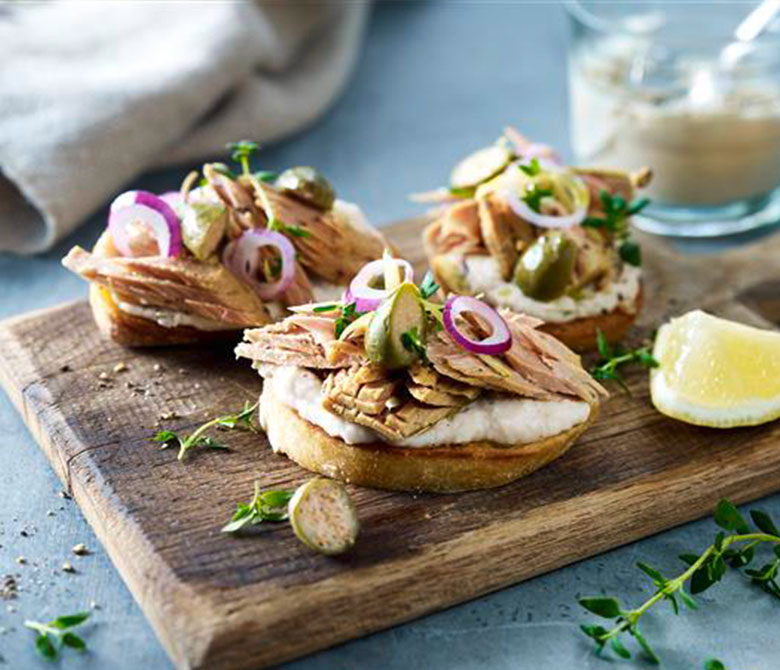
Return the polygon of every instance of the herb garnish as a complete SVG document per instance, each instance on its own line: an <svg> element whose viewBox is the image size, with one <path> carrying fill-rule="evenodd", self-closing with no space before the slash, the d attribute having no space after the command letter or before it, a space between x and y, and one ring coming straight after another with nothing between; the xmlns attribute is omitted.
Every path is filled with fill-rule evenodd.
<svg viewBox="0 0 780 670"><path fill-rule="evenodd" d="M583 222L582 226L596 228L604 228L615 234L621 243L618 249L619 254L622 260L632 265L641 266L641 250L639 245L629 239L630 233L628 222L629 217L638 213L648 205L650 201L648 198L642 198L630 204L620 196L613 196L605 190L600 190L600 198L604 208L604 217L587 217Z"/></svg>
<svg viewBox="0 0 780 670"><path fill-rule="evenodd" d="M549 188L544 188L534 183L530 183L526 185L525 192L522 197L522 200L527 204L529 208L538 213L541 213L541 200L546 197L549 197L553 195L553 190Z"/></svg>
<svg viewBox="0 0 780 670"><path fill-rule="evenodd" d="M713 658L707 660L704 665L704 670L726 670L725 665L718 659Z"/></svg>
<svg viewBox="0 0 780 670"><path fill-rule="evenodd" d="M349 324L350 324L363 314L362 312L358 312L356 306L356 302L353 301L342 306L340 315L335 322L335 334L336 338L339 338Z"/></svg>
<svg viewBox="0 0 780 670"><path fill-rule="evenodd" d="M538 158L534 156L530 161L528 165L522 164L518 164L519 169L528 176L533 177L539 175L542 170Z"/></svg>
<svg viewBox="0 0 780 670"><path fill-rule="evenodd" d="M401 342L405 349L416 354L424 363L428 363L427 353L425 345L420 336L417 326L415 326L401 334Z"/></svg>
<svg viewBox="0 0 780 670"><path fill-rule="evenodd" d="M295 492L288 490L276 490L262 491L259 481L255 481L254 498L247 504L238 504L237 509L231 518L230 522L221 529L222 532L235 532L250 524L255 525L265 521L283 521L288 519L287 504Z"/></svg>
<svg viewBox="0 0 780 670"><path fill-rule="evenodd" d="M470 198L474 196L477 188L471 187L449 187L449 193L454 196L460 198Z"/></svg>
<svg viewBox="0 0 780 670"><path fill-rule="evenodd" d="M259 143L248 140L242 140L237 142L227 144L226 148L231 151L231 159L241 164L244 175L249 175L250 171L249 160L251 155L259 151Z"/></svg>
<svg viewBox="0 0 780 670"><path fill-rule="evenodd" d="M267 225L268 229L271 230L288 234L295 237L306 238L311 236L310 232L297 225L288 225L275 217L270 219Z"/></svg>
<svg viewBox="0 0 780 670"><path fill-rule="evenodd" d="M601 329L597 331L597 347L600 358L592 369L590 374L597 380L615 380L624 390L629 391L618 369L621 366L633 362L638 362L644 368L654 368L659 367L659 362L651 355L652 344L648 343L641 347L634 349L626 349L618 345L611 347Z"/></svg>
<svg viewBox="0 0 780 670"><path fill-rule="evenodd" d="M203 434L209 429L215 427L256 431L252 421L253 414L259 405L259 401L252 405L245 401L243 409L234 414L222 416L208 421L200 426L190 436L181 436L173 430L160 430L151 439L156 442L163 443L162 449L166 449L177 444L179 448L177 459L181 462L190 450L199 446L215 450L230 450L227 446Z"/></svg>
<svg viewBox="0 0 780 670"><path fill-rule="evenodd" d="M423 299L427 300L438 291L440 287L434 278L432 273L429 270L425 275L420 285L419 289Z"/></svg>
<svg viewBox="0 0 780 670"><path fill-rule="evenodd" d="M254 178L260 181L267 183L272 183L277 180L278 175L276 172L265 170L261 170L253 174Z"/></svg>
<svg viewBox="0 0 780 670"><path fill-rule="evenodd" d="M689 568L673 579L668 579L658 570L644 563L636 564L652 580L656 590L652 597L635 609L623 610L617 598L605 596L580 598L579 602L585 609L601 617L615 620L615 626L608 630L599 625L581 625L582 631L595 641L598 654L608 643L616 655L627 659L632 655L618 637L625 632L636 640L648 660L656 664L661 661L638 629L639 620L647 610L663 599L669 602L676 615L680 610L677 598L689 609L698 609L698 603L692 596L701 593L722 579L728 567L739 570L752 562L757 547L763 544L774 545L770 561L758 569L744 569L752 582L768 594L780 599L780 585L777 580L780 567L780 532L770 516L759 510L751 510L750 514L757 531L753 531L734 505L723 498L714 511L714 522L725 531L718 532L712 544L700 554L684 554L679 557ZM705 667L711 670L723 668L723 664L712 658ZM689 582L689 593L684 587Z"/></svg>
<svg viewBox="0 0 780 670"><path fill-rule="evenodd" d="M55 660L62 648L67 647L80 651L86 650L87 646L81 637L73 633L71 629L85 622L91 615L87 612L80 612L75 614L60 616L47 623L42 623L30 620L24 621L24 626L39 633L35 640L36 651L46 660Z"/></svg>
<svg viewBox="0 0 780 670"><path fill-rule="evenodd" d="M341 307L339 303L328 303L330 304L319 305L311 309L315 313L320 313L333 311Z"/></svg>

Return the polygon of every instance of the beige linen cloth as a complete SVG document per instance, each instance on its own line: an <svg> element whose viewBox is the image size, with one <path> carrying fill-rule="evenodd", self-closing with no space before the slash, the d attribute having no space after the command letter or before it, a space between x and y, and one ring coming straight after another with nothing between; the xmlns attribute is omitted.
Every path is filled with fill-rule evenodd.
<svg viewBox="0 0 780 670"><path fill-rule="evenodd" d="M159 2L148 0L137 2L0 3L0 251L31 253L46 250L74 228L133 177L150 167L194 160L224 153L225 142L238 139L275 140L304 126L322 113L340 92L355 61L369 10L362 0L315 0Z"/></svg>

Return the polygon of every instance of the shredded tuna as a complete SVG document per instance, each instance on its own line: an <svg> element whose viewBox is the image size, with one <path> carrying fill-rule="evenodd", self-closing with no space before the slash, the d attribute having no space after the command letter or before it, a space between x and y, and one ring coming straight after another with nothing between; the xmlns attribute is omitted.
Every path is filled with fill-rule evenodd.
<svg viewBox="0 0 780 670"><path fill-rule="evenodd" d="M236 355L260 363L279 365L294 365L307 368L326 369L335 369L361 363L366 359L362 347L350 342L337 340L333 334L333 320L323 317L304 315L293 315L280 322L261 328L246 330L244 334L244 341L236 347ZM330 333L326 332L327 322L329 322Z"/></svg>
<svg viewBox="0 0 780 670"><path fill-rule="evenodd" d="M207 178L228 209L234 226L234 237L243 230L267 226L267 219L264 208L264 198L270 203L274 216L288 226L299 228L305 235L289 237L298 254L298 261L309 276L316 276L337 284L346 285L364 264L380 257L385 247L392 247L379 232L367 226L359 226L334 211L323 211L313 206L252 177L242 177L232 180L215 171L211 165L203 169Z"/></svg>
<svg viewBox="0 0 780 670"><path fill-rule="evenodd" d="M420 366L397 372L391 372L374 365L363 365L339 370L328 375L323 387L323 404L330 411L350 421L371 428L390 441L401 439L421 432L456 412L476 397L478 390L449 382L440 384L441 379L432 371L423 372Z"/></svg>
<svg viewBox="0 0 780 670"><path fill-rule="evenodd" d="M204 263L191 259L152 257L135 258L115 257L98 257L77 246L63 260L64 266L84 278L108 289L120 297L122 301L142 307L152 307L197 316L220 323L235 325L236 329L265 324L270 321L270 315L260 299L221 265Z"/></svg>

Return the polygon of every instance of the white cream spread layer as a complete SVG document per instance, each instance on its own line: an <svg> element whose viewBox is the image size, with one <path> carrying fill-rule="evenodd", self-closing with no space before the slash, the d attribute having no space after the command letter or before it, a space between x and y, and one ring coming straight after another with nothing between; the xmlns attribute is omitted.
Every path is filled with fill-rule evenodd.
<svg viewBox="0 0 780 670"><path fill-rule="evenodd" d="M512 397L491 395L477 400L450 418L440 421L424 432L389 444L405 447L424 447L443 444L455 444L484 440L510 445L533 442L565 431L585 421L591 410L586 402L571 400L541 401ZM371 429L349 422L329 412L322 404L322 381L310 371L299 367L262 365L257 369L265 379L264 392L272 392L279 401L295 410L302 418L320 427L331 436L339 438L348 444L355 444L388 441ZM261 426L265 427L264 405L261 398L259 416Z"/></svg>
<svg viewBox="0 0 780 670"><path fill-rule="evenodd" d="M636 308L635 301L640 289L641 268L625 264L619 276L605 288L597 292L585 289L580 299L564 296L548 302L539 301L526 296L515 283L505 281L501 276L497 262L492 256L474 256L464 257L466 275L465 279L473 293L484 293L488 302L501 307L505 307L537 317L550 322L565 322L580 318L611 312L619 306L632 314Z"/></svg>
<svg viewBox="0 0 780 670"><path fill-rule="evenodd" d="M190 326L203 331L235 330L236 326L222 323L191 314L149 306L142 306L119 300L113 295L117 308L129 314L150 320L165 328L173 328L181 326Z"/></svg>

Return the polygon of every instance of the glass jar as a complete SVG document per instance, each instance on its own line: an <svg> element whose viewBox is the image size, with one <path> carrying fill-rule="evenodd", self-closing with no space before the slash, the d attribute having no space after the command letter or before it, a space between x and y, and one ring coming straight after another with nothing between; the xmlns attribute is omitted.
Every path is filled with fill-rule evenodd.
<svg viewBox="0 0 780 670"><path fill-rule="evenodd" d="M653 170L653 179L644 193L653 201L635 223L650 232L676 236L712 236L739 232L780 221L780 28L771 23L765 32L749 43L735 40L735 30L759 3L604 3L596 2L567 2L572 30L569 57L571 140L577 163L634 170L647 166Z"/></svg>

